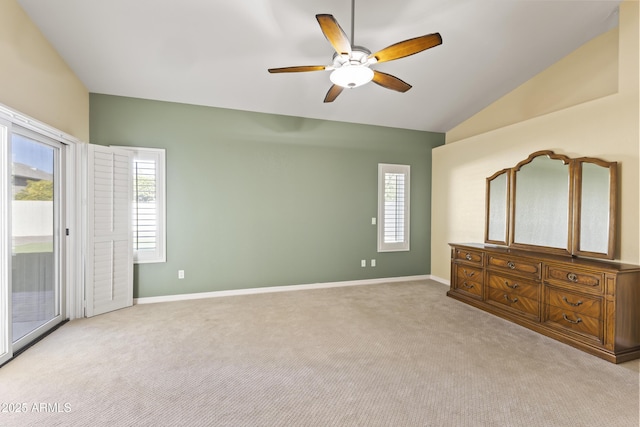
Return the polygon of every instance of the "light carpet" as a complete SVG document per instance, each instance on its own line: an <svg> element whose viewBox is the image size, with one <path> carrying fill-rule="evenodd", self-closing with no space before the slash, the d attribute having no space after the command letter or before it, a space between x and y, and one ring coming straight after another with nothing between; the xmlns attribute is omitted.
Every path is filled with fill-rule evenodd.
<svg viewBox="0 0 640 427"><path fill-rule="evenodd" d="M94 317L69 322L0 369L0 426L413 426L639 426L640 385L638 361L615 365L444 296L448 287L432 280L274 293L141 305ZM8 404L21 405L25 412L8 411Z"/></svg>

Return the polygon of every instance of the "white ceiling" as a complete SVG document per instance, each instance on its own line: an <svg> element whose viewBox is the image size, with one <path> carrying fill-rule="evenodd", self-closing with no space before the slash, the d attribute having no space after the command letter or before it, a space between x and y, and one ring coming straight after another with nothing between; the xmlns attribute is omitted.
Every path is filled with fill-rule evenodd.
<svg viewBox="0 0 640 427"><path fill-rule="evenodd" d="M403 94L371 84L343 92L334 103L322 103L330 84L328 71L269 75L267 68L300 65L329 65L333 52L314 16L319 13L333 14L347 34L351 35L351 0L345 0L18 0L26 12L91 92L268 113L441 132L446 132L594 37L617 25L619 0L394 0L356 0L355 44L364 46L374 52L399 41L435 32L442 34L442 45L409 57L375 65L375 69L394 75L414 86Z"/></svg>

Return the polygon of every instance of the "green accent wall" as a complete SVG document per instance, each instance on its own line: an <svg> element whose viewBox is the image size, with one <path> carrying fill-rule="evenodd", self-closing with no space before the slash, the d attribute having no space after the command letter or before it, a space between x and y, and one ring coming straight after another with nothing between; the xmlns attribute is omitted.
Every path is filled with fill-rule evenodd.
<svg viewBox="0 0 640 427"><path fill-rule="evenodd" d="M167 262L135 265L134 274L134 298L237 289L430 274L431 174L431 149L444 144L445 134L240 111L97 94L90 94L90 142L95 144L166 148L167 179ZM371 224L371 217L377 217L377 163L411 164L411 251L377 254L377 227ZM185 269L185 278L180 280L177 271ZM367 259L367 268L360 267L360 259ZM370 259L376 259L377 267L369 267Z"/></svg>

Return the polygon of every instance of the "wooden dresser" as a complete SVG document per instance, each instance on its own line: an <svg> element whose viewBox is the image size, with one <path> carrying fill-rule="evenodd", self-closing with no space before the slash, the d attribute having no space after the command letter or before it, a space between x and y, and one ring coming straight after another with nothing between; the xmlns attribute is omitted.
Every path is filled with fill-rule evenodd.
<svg viewBox="0 0 640 427"><path fill-rule="evenodd" d="M449 244L452 248L451 277L451 287L447 295L616 364L640 357L640 266L588 259L566 257L536 252L514 250L506 247L477 244Z"/></svg>

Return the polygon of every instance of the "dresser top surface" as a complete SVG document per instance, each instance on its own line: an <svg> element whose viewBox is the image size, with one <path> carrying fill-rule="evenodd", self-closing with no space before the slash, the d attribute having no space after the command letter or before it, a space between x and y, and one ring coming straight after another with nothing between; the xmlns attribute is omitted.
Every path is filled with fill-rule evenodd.
<svg viewBox="0 0 640 427"><path fill-rule="evenodd" d="M640 265L627 264L614 261L607 261L588 258L555 255L546 253L509 248L504 246L476 243L449 243L450 247L465 248L473 250L481 250L495 254L539 259L544 262L556 262L573 265L617 272L621 272L640 271Z"/></svg>

